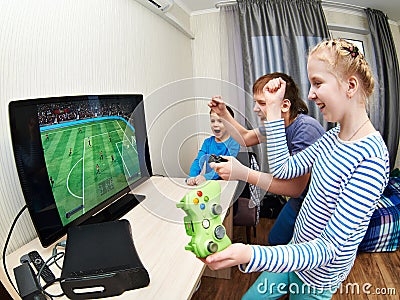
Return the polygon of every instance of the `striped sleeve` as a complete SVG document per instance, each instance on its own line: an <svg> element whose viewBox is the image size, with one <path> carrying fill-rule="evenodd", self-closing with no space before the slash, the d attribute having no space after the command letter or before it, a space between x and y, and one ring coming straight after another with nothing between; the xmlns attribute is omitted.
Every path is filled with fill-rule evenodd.
<svg viewBox="0 0 400 300"><path fill-rule="evenodd" d="M257 272L266 270L272 272L281 272L302 271L314 269L331 263L334 261L337 263L348 258L350 252L355 253L359 243L367 227L368 222L376 206L376 204L387 183L387 162L380 158L374 157L365 160L358 166L341 194L338 198L337 206L321 234L316 238L310 241L298 244L292 244L272 247L264 246L252 246L252 254L251 261L245 266L239 268L244 272Z"/></svg>
<svg viewBox="0 0 400 300"><path fill-rule="evenodd" d="M284 123L284 119L272 121L265 121L265 125L267 140L267 150L269 166L274 177L282 179L289 179L304 175L310 172L317 153L318 145L318 141L295 155L290 156L287 144Z"/></svg>

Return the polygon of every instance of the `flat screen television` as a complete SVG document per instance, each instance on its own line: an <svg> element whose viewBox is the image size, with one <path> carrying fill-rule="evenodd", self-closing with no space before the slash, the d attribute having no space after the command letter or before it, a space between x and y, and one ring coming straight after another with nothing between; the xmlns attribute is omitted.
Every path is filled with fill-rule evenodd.
<svg viewBox="0 0 400 300"><path fill-rule="evenodd" d="M152 175L147 136L143 99L143 95L100 95L68 96L10 101L9 108L11 135L16 165L24 197L32 220L42 245L47 247L66 234L68 226L118 219L144 199L138 195L131 195L131 189L142 183Z"/></svg>

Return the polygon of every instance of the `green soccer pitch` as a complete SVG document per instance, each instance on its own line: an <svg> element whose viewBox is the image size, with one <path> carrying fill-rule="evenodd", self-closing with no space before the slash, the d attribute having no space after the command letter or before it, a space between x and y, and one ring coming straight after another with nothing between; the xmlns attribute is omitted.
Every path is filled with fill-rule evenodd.
<svg viewBox="0 0 400 300"><path fill-rule="evenodd" d="M80 216L111 196L125 188L129 184L141 176L134 131L124 120L110 119L103 119L96 121L80 124L71 122L71 126L42 131L41 135L45 159L50 182L58 211L63 225L68 223Z"/></svg>

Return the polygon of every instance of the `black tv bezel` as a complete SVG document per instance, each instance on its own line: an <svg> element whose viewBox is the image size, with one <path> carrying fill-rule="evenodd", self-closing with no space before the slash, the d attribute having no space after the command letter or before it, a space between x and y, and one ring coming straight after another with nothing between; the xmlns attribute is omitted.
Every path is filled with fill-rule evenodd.
<svg viewBox="0 0 400 300"><path fill-rule="evenodd" d="M40 98L24 99L13 100L9 102L9 117L11 138L15 163L25 201L34 226L43 247L48 247L61 238L66 234L69 227L84 224L89 224L117 219L121 217L133 208L145 198L139 195L133 195L130 190L138 186L152 176L152 171L149 147L148 142L143 96L142 94L102 94L92 95L76 95L56 96ZM19 125L28 128L29 124L28 117L17 120L18 114L16 110L36 108L35 113L38 120L37 111L37 105L49 103L55 103L81 101L82 98L97 97L101 99L115 97L133 97L138 99L135 109L135 124L141 125L134 130L140 130L143 135L138 141L138 152L145 155L140 156L141 178L102 202L76 219L65 225L62 224L48 178L47 168L46 170L47 188L43 191L47 197L46 199L51 199L51 203L42 210L38 211L34 206L36 204L29 182L33 180L22 166L17 157L20 154L18 149L19 145L17 139L16 127L17 123L24 123ZM38 168L46 167L45 162L41 139L39 143L35 146L40 146L40 153L37 158ZM43 217L48 218L51 229L45 227L42 221ZM35 134L40 135L40 127L37 123ZM40 171L36 169L35 172L39 173ZM18 116L21 117L21 111Z"/></svg>

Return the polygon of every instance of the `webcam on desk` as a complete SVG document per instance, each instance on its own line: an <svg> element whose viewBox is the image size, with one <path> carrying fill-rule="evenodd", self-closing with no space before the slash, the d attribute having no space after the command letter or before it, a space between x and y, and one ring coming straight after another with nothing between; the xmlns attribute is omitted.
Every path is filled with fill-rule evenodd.
<svg viewBox="0 0 400 300"><path fill-rule="evenodd" d="M192 237L185 249L191 251L198 257L204 258L211 254L224 249L232 243L226 233L225 227L221 223L220 215L222 212L222 208L220 204L220 199L221 187L219 183L211 180L191 191L176 205L179 208L183 209L187 215L184 218L184 222L187 235Z"/></svg>

